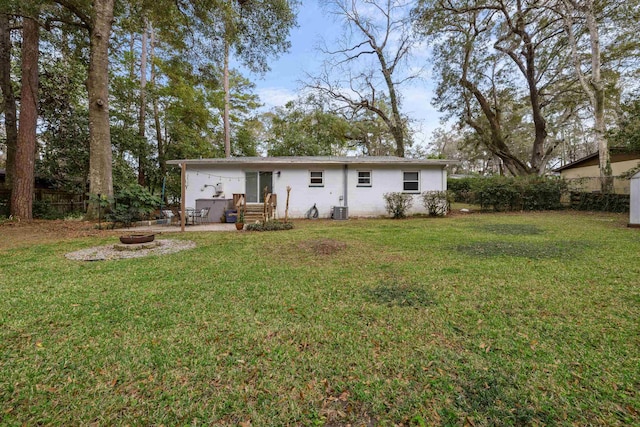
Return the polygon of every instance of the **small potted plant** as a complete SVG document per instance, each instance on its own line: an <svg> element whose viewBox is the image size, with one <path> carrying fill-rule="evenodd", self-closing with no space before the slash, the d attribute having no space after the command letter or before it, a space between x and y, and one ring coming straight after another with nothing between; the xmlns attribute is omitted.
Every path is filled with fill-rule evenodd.
<svg viewBox="0 0 640 427"><path fill-rule="evenodd" d="M244 227L244 209L239 209L237 219L235 225L237 230L242 230Z"/></svg>

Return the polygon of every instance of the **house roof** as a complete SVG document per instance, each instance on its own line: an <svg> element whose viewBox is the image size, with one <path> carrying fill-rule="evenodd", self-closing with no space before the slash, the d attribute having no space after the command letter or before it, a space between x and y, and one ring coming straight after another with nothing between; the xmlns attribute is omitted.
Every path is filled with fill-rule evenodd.
<svg viewBox="0 0 640 427"><path fill-rule="evenodd" d="M200 159L169 160L166 164L175 165L179 165L183 163L187 165L286 165L294 164L303 165L317 165L321 164L346 165L400 165L423 166L445 166L451 164L458 164L457 160L433 159L411 159L393 156L288 156L284 157L243 157Z"/></svg>
<svg viewBox="0 0 640 427"><path fill-rule="evenodd" d="M610 147L611 162L617 162L629 160L640 159L640 151L623 147ZM598 165L599 159L599 153L595 152L561 167L554 169L554 172L560 172L564 170L588 166Z"/></svg>

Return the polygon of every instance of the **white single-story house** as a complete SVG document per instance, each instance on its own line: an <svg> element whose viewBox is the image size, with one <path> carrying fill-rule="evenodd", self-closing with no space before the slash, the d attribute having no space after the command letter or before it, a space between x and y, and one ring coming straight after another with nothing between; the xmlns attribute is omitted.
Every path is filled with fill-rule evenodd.
<svg viewBox="0 0 640 427"><path fill-rule="evenodd" d="M243 194L248 204L264 202L264 189L277 196L275 217L284 218L287 195L287 187L291 187L288 214L292 218L304 218L315 204L320 218L329 218L337 211L343 216L372 217L387 214L383 194L391 192L402 192L417 195L425 191L443 191L447 189L447 173L444 167L457 161L432 159L421 160L387 156L383 157L343 157L324 156L320 157L249 157L172 160L167 164L181 166L184 186L184 204L198 209L217 200L233 200L233 195ZM420 198L416 197L410 214L426 212ZM209 220L217 221L217 213Z"/></svg>

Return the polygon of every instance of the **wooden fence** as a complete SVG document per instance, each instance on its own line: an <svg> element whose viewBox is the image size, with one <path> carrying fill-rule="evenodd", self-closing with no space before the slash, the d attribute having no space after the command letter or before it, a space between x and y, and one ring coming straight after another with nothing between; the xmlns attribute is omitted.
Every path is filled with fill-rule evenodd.
<svg viewBox="0 0 640 427"><path fill-rule="evenodd" d="M38 204L42 204L43 209L47 209L48 212L60 215L65 215L74 212L85 212L87 200L85 196L81 194L75 194L53 189L36 188L34 191L34 205ZM9 212L10 191L6 189L0 189L0 215L7 216Z"/></svg>

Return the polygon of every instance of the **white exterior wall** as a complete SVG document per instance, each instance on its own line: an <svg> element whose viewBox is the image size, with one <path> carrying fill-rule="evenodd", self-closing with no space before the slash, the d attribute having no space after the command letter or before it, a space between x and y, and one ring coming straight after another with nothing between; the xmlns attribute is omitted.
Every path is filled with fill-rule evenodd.
<svg viewBox="0 0 640 427"><path fill-rule="evenodd" d="M333 206L345 206L344 184L345 166L338 164L321 164L317 166L301 165L270 165L266 164L259 167L248 166L243 170L240 166L200 165L187 167L186 206L195 208L195 199L210 198L215 194L215 187L204 187L205 185L212 186L220 182L224 187L224 197L230 199L234 193L245 193L245 171L273 171L273 193L277 194L277 214L279 218L284 218L287 196L286 187L291 186L289 209L289 218L303 218L315 203L318 209L320 218L330 218ZM348 165L346 204L348 208L349 216L369 217L387 215L383 194L390 192L403 192L403 172L419 172L419 192L435 190L442 191L446 190L446 171L440 166L429 167L408 165L404 167L396 166L370 166ZM324 187L310 187L310 171L323 171L324 179ZM371 171L371 187L358 186L358 171ZM409 214L426 213L419 194L416 194Z"/></svg>
<svg viewBox="0 0 640 427"><path fill-rule="evenodd" d="M403 192L403 172L419 172L419 193L435 190L442 191L446 189L446 173L439 167L428 169L408 166L402 169L396 166L371 168L367 166L350 166L348 181L348 204L350 216L375 216L388 215L383 197L384 193ZM371 171L371 187L358 187L358 171ZM415 194L413 205L408 214L426 213L420 195Z"/></svg>
<svg viewBox="0 0 640 427"><path fill-rule="evenodd" d="M316 167L302 166L276 169L281 172L280 178L274 173L273 184L273 190L277 195L278 201L277 212L279 218L284 218L286 203L286 187L291 186L289 209L289 217L302 219L315 203L321 218L328 218L331 213L331 206L342 206L343 189L342 182L343 170L340 165L320 165ZM316 171L323 171L324 187L309 187L311 170Z"/></svg>
<svg viewBox="0 0 640 427"><path fill-rule="evenodd" d="M245 193L245 174L243 170L238 167L226 168L213 168L199 165L195 166L188 165L186 172L186 186L185 195L186 207L191 207L195 208L196 200L201 199L213 198L216 189L212 186L222 182L224 195L223 198L232 199L234 193Z"/></svg>
<svg viewBox="0 0 640 427"><path fill-rule="evenodd" d="M630 224L635 225L640 225L640 173L636 173L631 179L630 192Z"/></svg>

